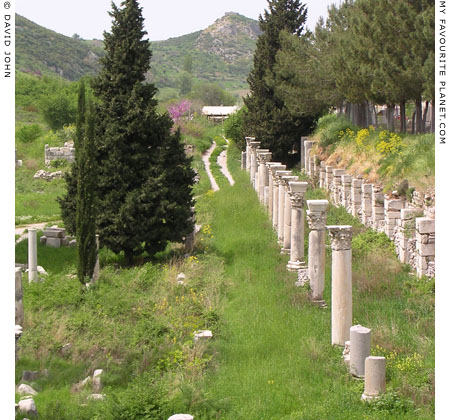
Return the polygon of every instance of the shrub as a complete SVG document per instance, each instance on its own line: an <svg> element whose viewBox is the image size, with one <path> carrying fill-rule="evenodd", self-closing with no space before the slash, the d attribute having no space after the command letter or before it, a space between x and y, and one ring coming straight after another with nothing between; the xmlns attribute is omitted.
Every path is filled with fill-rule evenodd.
<svg viewBox="0 0 450 420"><path fill-rule="evenodd" d="M224 128L225 136L233 140L236 144L239 149L242 150L245 148L244 134L243 129L243 121L244 115L247 111L247 107L240 108L236 113L230 115L228 119L225 120L224 124Z"/></svg>
<svg viewBox="0 0 450 420"><path fill-rule="evenodd" d="M42 128L37 124L30 124L32 125L27 125L19 129L16 133L16 138L22 142L23 143L30 143L34 141L39 137L42 135Z"/></svg>
<svg viewBox="0 0 450 420"><path fill-rule="evenodd" d="M76 114L75 105L67 95L62 92L51 96L43 101L42 106L44 119L51 129L55 131L64 127L64 125L70 124L75 122Z"/></svg>
<svg viewBox="0 0 450 420"><path fill-rule="evenodd" d="M331 114L332 115L327 115L319 119L315 133L315 134L319 134L320 139L319 146L324 147L334 144L343 139L342 137L354 136L354 133L358 130L346 117L341 115Z"/></svg>
<svg viewBox="0 0 450 420"><path fill-rule="evenodd" d="M395 256L395 250L393 242L389 240L386 234L369 229L355 236L352 241L352 249L356 257L357 256L365 256L368 254L377 250L382 250L390 253Z"/></svg>

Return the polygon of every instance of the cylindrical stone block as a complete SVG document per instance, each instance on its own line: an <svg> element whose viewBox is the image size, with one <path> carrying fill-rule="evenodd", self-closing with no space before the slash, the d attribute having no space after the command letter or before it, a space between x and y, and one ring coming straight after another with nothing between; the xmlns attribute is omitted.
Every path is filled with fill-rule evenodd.
<svg viewBox="0 0 450 420"><path fill-rule="evenodd" d="M28 276L29 282L33 282L38 280L37 265L37 233L36 229L29 229L28 232Z"/></svg>
<svg viewBox="0 0 450 420"><path fill-rule="evenodd" d="M273 228L277 233L278 219L279 199L279 185L276 180L274 180L273 193L273 203L272 207L273 211L272 216L272 224Z"/></svg>
<svg viewBox="0 0 450 420"><path fill-rule="evenodd" d="M364 377L365 373L365 362L366 358L370 356L371 340L371 330L367 328L360 325L355 325L350 328L350 373L357 377Z"/></svg>
<svg viewBox="0 0 450 420"><path fill-rule="evenodd" d="M352 255L351 246L352 226L327 226L331 238L332 256L332 295L331 300L332 306L331 310L332 320L332 345L345 346L345 341L349 341L350 337L350 328L352 325Z"/></svg>
<svg viewBox="0 0 450 420"><path fill-rule="evenodd" d="M22 272L20 266L15 269L15 325L19 325L23 327L24 319L23 299L22 278Z"/></svg>
<svg viewBox="0 0 450 420"><path fill-rule="evenodd" d="M286 188L285 192L284 221L283 246L282 251L284 253L289 253L291 244L291 202L288 187Z"/></svg>
<svg viewBox="0 0 450 420"><path fill-rule="evenodd" d="M264 196L263 203L266 208L268 207L269 203L269 186L265 186L267 187L264 187Z"/></svg>
<svg viewBox="0 0 450 420"><path fill-rule="evenodd" d="M386 361L385 357L377 356L370 356L365 359L365 383L364 392L362 396L362 399L368 400L379 397L383 393L386 391Z"/></svg>

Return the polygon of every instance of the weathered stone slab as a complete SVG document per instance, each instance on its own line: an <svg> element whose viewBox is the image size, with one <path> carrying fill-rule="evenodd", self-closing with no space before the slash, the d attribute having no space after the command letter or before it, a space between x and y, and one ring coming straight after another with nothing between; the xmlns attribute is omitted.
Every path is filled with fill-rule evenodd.
<svg viewBox="0 0 450 420"><path fill-rule="evenodd" d="M426 217L416 218L416 230L421 234L435 233L435 219L425 218Z"/></svg>
<svg viewBox="0 0 450 420"><path fill-rule="evenodd" d="M59 238L52 237L48 237L46 241L46 245L50 247L59 248L61 247L61 239Z"/></svg>

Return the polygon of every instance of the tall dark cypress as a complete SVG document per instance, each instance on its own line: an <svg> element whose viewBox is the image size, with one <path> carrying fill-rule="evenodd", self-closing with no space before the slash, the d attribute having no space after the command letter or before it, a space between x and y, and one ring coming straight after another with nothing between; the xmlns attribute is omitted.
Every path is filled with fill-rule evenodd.
<svg viewBox="0 0 450 420"><path fill-rule="evenodd" d="M178 154L181 146L179 136L171 133L172 121L167 113L159 115L156 110L157 101L153 98L157 90L153 84L145 83L145 76L150 67L151 54L149 41L144 39L143 18L137 0L124 0L119 8L113 4L111 15L113 21L110 33L104 33L104 42L106 54L102 60L102 70L91 85L98 102L96 109L98 120L96 127L98 199L98 227L101 243L116 253L123 251L129 264L134 257L146 251L151 255L165 248L168 240L181 240L192 228L189 209L192 205L191 191L194 175L187 158ZM177 164L178 172L168 165L168 156L179 156Z"/></svg>
<svg viewBox="0 0 450 420"><path fill-rule="evenodd" d="M243 100L248 109L244 119L245 132L253 135L262 143L262 147L268 148L272 151L274 159L280 159L286 162L289 152L302 135L306 135L314 123L314 118L309 116L303 117L295 116L290 113L284 103L283 99L277 96L274 91L274 87L270 85L269 80L274 78L272 74L276 61L276 54L281 49L280 32L285 30L300 37L303 32L307 13L306 6L298 0L268 0L269 10L264 10L264 16L259 17L260 27L263 33L258 37L254 58L253 68L247 78L251 93Z"/></svg>
<svg viewBox="0 0 450 420"><path fill-rule="evenodd" d="M77 250L77 272L79 281L84 284L90 281L92 277L96 261L97 253L95 233L96 233L96 204L95 200L96 182L96 169L94 135L94 114L92 102L88 100L88 110L83 109L85 116L85 124L83 128L82 143L78 144L77 161L78 166L76 206L76 228ZM79 89L84 91L84 84Z"/></svg>

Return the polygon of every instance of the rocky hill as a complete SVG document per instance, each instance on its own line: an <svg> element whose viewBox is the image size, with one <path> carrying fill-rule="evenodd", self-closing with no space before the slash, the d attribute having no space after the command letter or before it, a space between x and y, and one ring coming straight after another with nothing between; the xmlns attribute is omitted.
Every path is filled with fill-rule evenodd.
<svg viewBox="0 0 450 420"><path fill-rule="evenodd" d="M227 88L245 88L247 76L252 64L252 58L256 45L256 39L260 33L258 22L230 11L204 30L162 41L150 42L153 53L149 78L159 87L176 87L187 56L192 57L192 75L198 79L218 83ZM70 80L75 80L87 74L94 74L98 69L98 58L104 54L99 40L88 41L68 37L42 27L21 16L16 15L16 61L18 70L48 74L56 73Z"/></svg>

